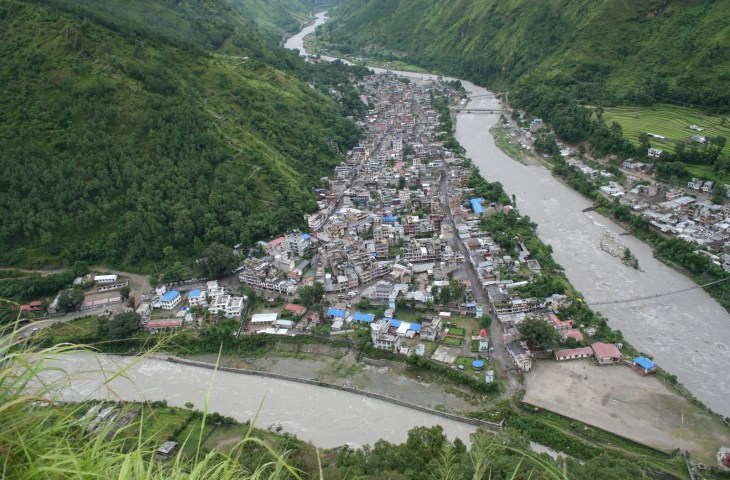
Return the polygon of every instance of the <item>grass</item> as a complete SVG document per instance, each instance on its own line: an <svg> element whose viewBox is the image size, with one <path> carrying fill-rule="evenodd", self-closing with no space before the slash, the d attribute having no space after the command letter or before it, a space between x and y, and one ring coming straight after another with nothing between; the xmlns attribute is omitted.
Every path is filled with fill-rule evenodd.
<svg viewBox="0 0 730 480"><path fill-rule="evenodd" d="M38 340L50 337L52 344L65 343L87 343L94 340L96 336L96 329L98 322L97 316L87 316L67 322L57 322L50 327L45 329L38 334Z"/></svg>
<svg viewBox="0 0 730 480"><path fill-rule="evenodd" d="M698 165L686 164L685 168L693 177L697 177L704 180L710 180L714 181L716 185L721 184L730 184L730 174L725 175L721 175L715 172L711 165Z"/></svg>
<svg viewBox="0 0 730 480"><path fill-rule="evenodd" d="M454 346L461 346L463 343L463 339L448 337L443 340L443 344Z"/></svg>
<svg viewBox="0 0 730 480"><path fill-rule="evenodd" d="M452 327L450 328L449 329L448 334L454 336L462 337L466 334L464 328L458 327Z"/></svg>
<svg viewBox="0 0 730 480"><path fill-rule="evenodd" d="M524 164L528 155L528 151L512 141L509 134L509 130L501 126L497 125L491 129L496 145L510 157Z"/></svg>
<svg viewBox="0 0 730 480"><path fill-rule="evenodd" d="M625 106L605 108L603 115L604 121L609 125L615 121L623 128L624 134L635 146L639 144L638 136L642 133L652 133L665 136L666 141L650 138L650 143L657 148L672 149L676 142L682 141L692 144L691 136L700 135L708 138L720 136L730 138L730 120L722 124L722 117L705 113L698 109L666 104L659 104L651 107L629 107ZM696 125L706 130L702 132L696 132L690 129L688 125ZM730 142L723 149L724 155L730 155Z"/></svg>

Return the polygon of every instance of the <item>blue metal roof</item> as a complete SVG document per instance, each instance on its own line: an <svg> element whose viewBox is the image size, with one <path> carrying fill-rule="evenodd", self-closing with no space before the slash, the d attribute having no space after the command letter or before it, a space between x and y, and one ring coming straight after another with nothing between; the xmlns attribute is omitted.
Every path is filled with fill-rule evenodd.
<svg viewBox="0 0 730 480"><path fill-rule="evenodd" d="M641 367L645 369L649 369L657 367L656 366L653 362L642 356L643 357L636 357L634 360L635 363Z"/></svg>
<svg viewBox="0 0 730 480"><path fill-rule="evenodd" d="M470 200L474 213L479 214L483 214L485 211L482 205L480 204L485 201L484 200L483 198L475 198Z"/></svg>
<svg viewBox="0 0 730 480"><path fill-rule="evenodd" d="M410 325L410 330L417 331L415 332L420 332L421 330L422 324L412 323Z"/></svg>
<svg viewBox="0 0 730 480"><path fill-rule="evenodd" d="M390 326L396 328L400 327L402 321L397 319L391 319L390 322Z"/></svg>
<svg viewBox="0 0 730 480"><path fill-rule="evenodd" d="M355 312L354 317L353 317L355 321L361 322L370 323L374 320L374 315L372 314L367 314L359 312Z"/></svg>
<svg viewBox="0 0 730 480"><path fill-rule="evenodd" d="M179 294L179 292L174 290L171 290L166 293L161 297L161 301L164 301L169 302L174 300Z"/></svg>
<svg viewBox="0 0 730 480"><path fill-rule="evenodd" d="M383 222L395 222L400 217L396 216L384 216L383 218Z"/></svg>
<svg viewBox="0 0 730 480"><path fill-rule="evenodd" d="M335 317L339 317L343 318L346 317L346 312L342 310L340 310L333 308L329 308L327 312L328 317L329 316Z"/></svg>
<svg viewBox="0 0 730 480"><path fill-rule="evenodd" d="M201 291L196 289L197 290L194 290L190 291L189 296L189 298L195 297L199 297L201 295Z"/></svg>

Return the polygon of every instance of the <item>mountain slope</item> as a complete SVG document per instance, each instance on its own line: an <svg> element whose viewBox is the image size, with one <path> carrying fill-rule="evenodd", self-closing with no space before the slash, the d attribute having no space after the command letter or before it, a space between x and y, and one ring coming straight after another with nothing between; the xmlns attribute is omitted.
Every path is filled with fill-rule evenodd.
<svg viewBox="0 0 730 480"><path fill-rule="evenodd" d="M368 48L407 58L412 61L500 88L542 83L552 87L569 88L582 100L610 104L623 101L644 102L669 100L730 110L730 94L727 88L730 74L730 2L715 0L610 0L598 2L586 0L456 0L449 2L433 2L429 0L347 0L333 11L333 20L324 29L329 39L348 48Z"/></svg>
<svg viewBox="0 0 730 480"><path fill-rule="evenodd" d="M348 72L311 70L292 53L269 46L250 23L221 1L112 0L99 4L90 0L50 0L40 3L11 0L0 3L0 29L4 32L0 54L4 67L0 73L0 166L4 172L0 184L0 240L0 263L29 264L52 259L102 261L118 265L137 266L195 255L211 242L248 243L302 223L302 213L316 206L308 188L339 161L335 146L345 150L359 138L355 125L344 118L345 108L300 80L296 75L324 91L329 80L339 85Z"/></svg>

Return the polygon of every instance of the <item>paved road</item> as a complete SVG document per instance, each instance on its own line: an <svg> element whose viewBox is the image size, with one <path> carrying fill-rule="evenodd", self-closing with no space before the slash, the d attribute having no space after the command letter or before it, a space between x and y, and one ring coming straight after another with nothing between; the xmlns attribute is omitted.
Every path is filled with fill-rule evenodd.
<svg viewBox="0 0 730 480"><path fill-rule="evenodd" d="M468 249L457 233L456 226L452 213L449 207L448 182L447 170L442 170L439 186L440 199L454 233L453 242L464 257L465 270L472 284L473 295L477 304L481 304L487 307L490 306L487 295L482 286L480 279L472 262ZM519 388L516 376L513 369L511 360L503 344L498 341L502 338L503 332L493 313L489 313L492 319L489 329L491 347L493 348L492 355L500 364L505 370L507 374L507 384L503 396L510 396Z"/></svg>

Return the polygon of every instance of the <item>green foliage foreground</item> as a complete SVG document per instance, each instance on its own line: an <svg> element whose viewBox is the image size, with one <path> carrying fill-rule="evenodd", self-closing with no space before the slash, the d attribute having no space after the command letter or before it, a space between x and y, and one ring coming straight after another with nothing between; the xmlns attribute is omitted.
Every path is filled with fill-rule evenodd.
<svg viewBox="0 0 730 480"><path fill-rule="evenodd" d="M0 378L0 443L3 449L2 478L93 478L204 479L213 478L259 479L352 479L356 478L391 479L547 479L592 478L607 460L601 457L582 464L569 460L570 475L546 456L530 453L527 439L515 430L497 435L481 430L473 436L471 450L459 439L449 442L440 427L418 427L411 430L405 443L395 444L382 440L359 450L345 447L335 452L321 452L287 435L279 436L234 423L231 419L214 413L192 411L192 404L186 410L168 408L164 402L139 404L105 403L104 408L113 407L116 413L133 412L136 420L121 426L110 417L93 429L94 416L82 418L93 403L67 404L59 401L58 393L72 380L63 371L53 372L55 380L47 381L50 372L43 359L81 351L79 347L59 346L33 353L6 337L0 347L4 355ZM210 450L202 447L204 439L217 429L241 432L241 439L234 446L220 450ZM178 452L164 460L156 458L155 452L164 440L177 440L181 446ZM618 459L610 461L611 468L622 475L642 475L639 467ZM104 386L126 372L122 369L109 377Z"/></svg>

